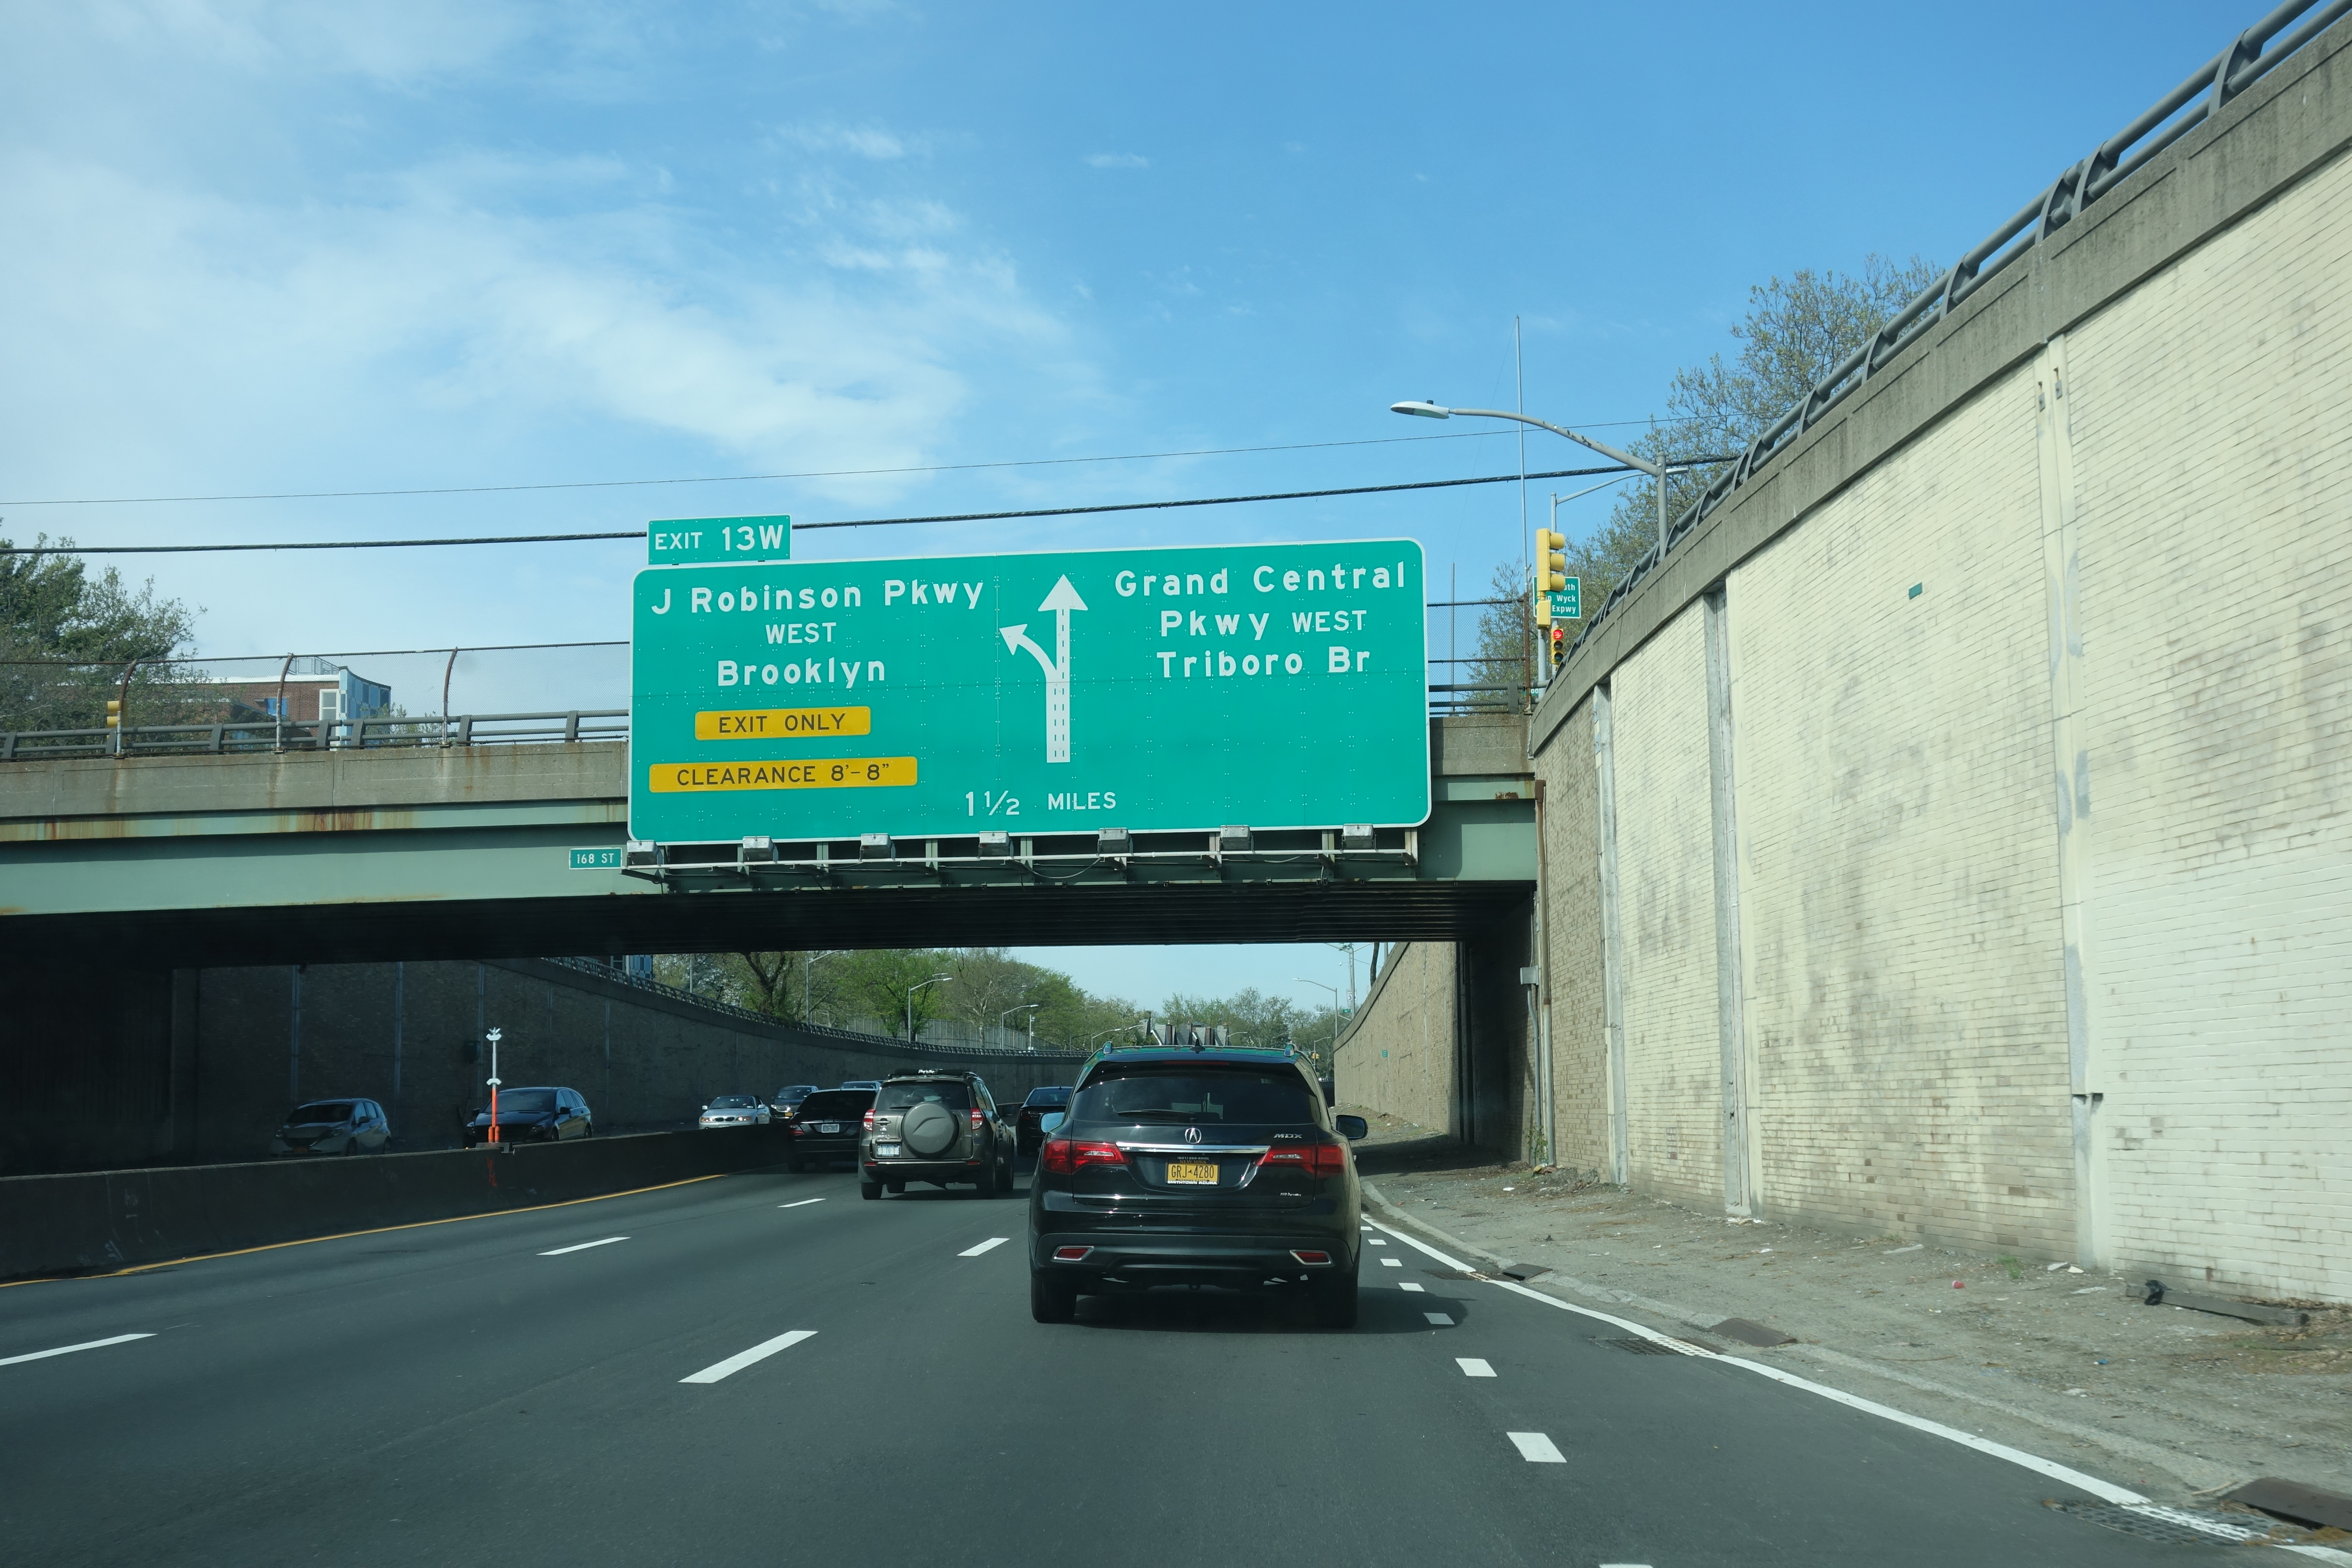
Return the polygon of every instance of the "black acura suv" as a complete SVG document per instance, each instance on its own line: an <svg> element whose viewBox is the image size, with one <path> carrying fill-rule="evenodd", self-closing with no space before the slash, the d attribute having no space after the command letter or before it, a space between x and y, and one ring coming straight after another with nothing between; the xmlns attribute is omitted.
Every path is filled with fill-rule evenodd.
<svg viewBox="0 0 2352 1568"><path fill-rule="evenodd" d="M1030 1259L1033 1316L1041 1322L1068 1321L1079 1297L1181 1284L1304 1292L1325 1327L1350 1328L1357 1318L1360 1190L1348 1141L1366 1135L1361 1118L1333 1115L1307 1068L1286 1050L1152 1047L1099 1051L1082 1068L1066 1116L1047 1132L1030 1186Z"/></svg>

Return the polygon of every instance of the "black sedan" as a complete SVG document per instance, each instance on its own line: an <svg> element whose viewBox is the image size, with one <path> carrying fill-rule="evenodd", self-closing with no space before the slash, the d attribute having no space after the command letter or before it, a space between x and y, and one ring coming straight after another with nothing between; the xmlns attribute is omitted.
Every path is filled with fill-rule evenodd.
<svg viewBox="0 0 2352 1568"><path fill-rule="evenodd" d="M1066 1111L1072 1091L1070 1085L1043 1087L1031 1090L1015 1114L1013 1121L1018 1153L1024 1156L1032 1152L1043 1142L1045 1135L1040 1124L1046 1113Z"/></svg>
<svg viewBox="0 0 2352 1568"><path fill-rule="evenodd" d="M1332 1114L1306 1067L1286 1051L1160 1048L1097 1053L1083 1068L1068 1111L1046 1135L1031 1184L1030 1259L1033 1316L1041 1322L1068 1322L1079 1295L1141 1291L1162 1286L1208 1286L1305 1294L1326 1327L1353 1327L1358 1314L1360 1186L1348 1141L1366 1135L1362 1118Z"/></svg>
<svg viewBox="0 0 2352 1568"><path fill-rule="evenodd" d="M573 1089L548 1086L501 1089L498 1100L498 1135L499 1142L554 1142L588 1137L593 1131L593 1117L585 1100ZM469 1148L488 1141L491 1121L490 1110L485 1105L464 1129L464 1143Z"/></svg>
<svg viewBox="0 0 2352 1568"><path fill-rule="evenodd" d="M803 1099L783 1120L791 1145L786 1163L788 1170L799 1172L813 1165L822 1169L837 1161L856 1161L859 1141L877 1095L873 1089L817 1090Z"/></svg>

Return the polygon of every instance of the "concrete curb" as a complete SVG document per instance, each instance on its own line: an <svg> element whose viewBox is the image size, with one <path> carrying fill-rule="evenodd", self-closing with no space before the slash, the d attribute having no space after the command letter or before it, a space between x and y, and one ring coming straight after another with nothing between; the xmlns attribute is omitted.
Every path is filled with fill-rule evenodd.
<svg viewBox="0 0 2352 1568"><path fill-rule="evenodd" d="M90 1273L362 1230L537 1206L776 1164L785 1158L787 1142L781 1129L749 1128L717 1134L691 1131L599 1138L551 1145L516 1145L510 1153L477 1150L0 1178L0 1280Z"/></svg>

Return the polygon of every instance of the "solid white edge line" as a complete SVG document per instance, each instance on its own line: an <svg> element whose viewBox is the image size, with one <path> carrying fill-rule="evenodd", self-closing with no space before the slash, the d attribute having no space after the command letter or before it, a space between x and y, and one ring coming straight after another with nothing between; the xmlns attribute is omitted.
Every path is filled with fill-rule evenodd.
<svg viewBox="0 0 2352 1568"><path fill-rule="evenodd" d="M2148 1498L2043 1458L1745 1358L1715 1352L1612 1314L1565 1301L1511 1280L1491 1279L1487 1282L1533 1300L1612 1325L1688 1355L1724 1363L1975 1450L2084 1489L2103 1501L2125 1505L2148 1503ZM1392 1226L1376 1222L1382 1230L1452 1268L1466 1270L1468 1267Z"/></svg>
<svg viewBox="0 0 2352 1568"><path fill-rule="evenodd" d="M0 1366L17 1364L93 1349L105 1347L156 1336L151 1332L134 1332L37 1352L0 1359Z"/></svg>
<svg viewBox="0 0 2352 1568"><path fill-rule="evenodd" d="M1565 1458L1547 1434L1537 1432L1510 1432L1506 1435L1517 1449L1524 1460L1533 1463L1566 1463Z"/></svg>
<svg viewBox="0 0 2352 1568"><path fill-rule="evenodd" d="M1008 1241L1010 1237L997 1237L988 1239L958 1254L959 1257L967 1258L978 1257Z"/></svg>
<svg viewBox="0 0 2352 1568"><path fill-rule="evenodd" d="M778 1207L786 1209L803 1206L825 1201L823 1197L814 1197L777 1205Z"/></svg>
<svg viewBox="0 0 2352 1568"><path fill-rule="evenodd" d="M631 1239L628 1236L620 1236L585 1242L541 1252L538 1257L553 1257L600 1247Z"/></svg>
<svg viewBox="0 0 2352 1568"><path fill-rule="evenodd" d="M679 1380L681 1384L714 1384L742 1369L814 1335L816 1331L792 1331L762 1342Z"/></svg>

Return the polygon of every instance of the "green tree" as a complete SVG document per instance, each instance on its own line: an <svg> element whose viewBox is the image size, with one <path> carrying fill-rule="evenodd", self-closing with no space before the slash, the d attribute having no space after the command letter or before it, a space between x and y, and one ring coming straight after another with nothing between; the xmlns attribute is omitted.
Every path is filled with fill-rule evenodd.
<svg viewBox="0 0 2352 1568"><path fill-rule="evenodd" d="M0 729L28 730L101 727L106 706L132 661L142 661L129 689L134 723L179 721L207 695L181 663L189 656L195 612L176 599L158 598L152 580L132 589L113 568L92 577L83 558L64 552L71 540L60 540L53 550L45 535L37 537L34 554L0 554ZM77 661L66 664L21 664L28 659Z"/></svg>
<svg viewBox="0 0 2352 1568"><path fill-rule="evenodd" d="M837 962L840 972L835 977L843 993L863 1013L879 1019L895 1034L906 1029L911 1017L913 1037L919 1036L923 1026L941 1011L940 985L923 984L941 973L951 973L951 954L929 949L911 950L868 950L845 953Z"/></svg>
<svg viewBox="0 0 2352 1568"><path fill-rule="evenodd" d="M1730 329L1737 349L1675 372L1669 387L1666 416L1629 445L1632 451L1653 461L1678 461L1706 456L1736 456L1877 331L1892 316L1941 277L1942 268L1916 255L1900 263L1874 254L1865 258L1860 275L1802 269L1751 288L1748 313ZM1655 483L1635 477L1619 487L1608 519L1599 529L1569 543L1568 572L1582 579L1582 601L1588 617L1657 541ZM1496 572L1493 595L1516 601L1486 608L1479 627L1481 683L1525 685L1533 630L1519 567L1507 563ZM1668 517L1677 519L1722 469L1704 468L1673 472L1667 485ZM1583 623L1567 626L1568 642L1575 642Z"/></svg>
<svg viewBox="0 0 2352 1568"><path fill-rule="evenodd" d="M1159 1023L1223 1025L1234 1045L1272 1049L1289 1045L1316 1060L1319 1071L1328 1071L1328 1057L1336 1026L1344 1026L1342 1016L1327 1005L1302 1005L1284 996L1263 994L1252 987L1227 997L1202 997L1180 993L1170 995L1163 1004Z"/></svg>

